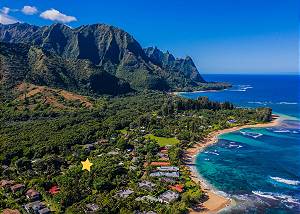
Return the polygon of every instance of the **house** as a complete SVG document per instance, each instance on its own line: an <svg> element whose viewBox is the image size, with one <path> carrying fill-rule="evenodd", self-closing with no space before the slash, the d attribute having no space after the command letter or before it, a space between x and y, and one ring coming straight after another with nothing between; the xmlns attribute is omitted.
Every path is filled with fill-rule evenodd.
<svg viewBox="0 0 300 214"><path fill-rule="evenodd" d="M146 196L138 197L134 200L139 201L145 201L154 202L158 202L162 203L163 201L162 200L157 198L153 196L148 195Z"/></svg>
<svg viewBox="0 0 300 214"><path fill-rule="evenodd" d="M163 178L159 178L159 181L166 183L170 183L173 184L177 182L174 178L162 177Z"/></svg>
<svg viewBox="0 0 300 214"><path fill-rule="evenodd" d="M49 209L46 207L38 211L39 214L50 214L51 213L50 209Z"/></svg>
<svg viewBox="0 0 300 214"><path fill-rule="evenodd" d="M2 212L2 214L21 214L18 210L14 209L15 210L9 209L4 209Z"/></svg>
<svg viewBox="0 0 300 214"><path fill-rule="evenodd" d="M99 210L99 206L95 204L91 203L86 205L87 211L88 212L95 212Z"/></svg>
<svg viewBox="0 0 300 214"><path fill-rule="evenodd" d="M152 172L154 173L150 173L149 176L152 177L166 177L175 178L179 178L180 174L179 176L179 172Z"/></svg>
<svg viewBox="0 0 300 214"><path fill-rule="evenodd" d="M158 155L157 156L161 159L169 159L168 154L160 152L156 154Z"/></svg>
<svg viewBox="0 0 300 214"><path fill-rule="evenodd" d="M179 171L179 168L174 166L163 166L156 168L160 171L164 171L175 172Z"/></svg>
<svg viewBox="0 0 300 214"><path fill-rule="evenodd" d="M184 188L184 185L180 184L175 184L177 185L170 186L168 187L172 190L174 190L180 193L183 192Z"/></svg>
<svg viewBox="0 0 300 214"><path fill-rule="evenodd" d="M156 212L152 211L147 211L149 212L145 211L144 212L136 211L135 211L134 214L158 214Z"/></svg>
<svg viewBox="0 0 300 214"><path fill-rule="evenodd" d="M105 139L101 139L99 140L94 144L99 144L97 145L102 144L108 144L109 142L109 141Z"/></svg>
<svg viewBox="0 0 300 214"><path fill-rule="evenodd" d="M160 153L167 154L168 152L168 147L164 146L165 147L160 147Z"/></svg>
<svg viewBox="0 0 300 214"><path fill-rule="evenodd" d="M0 183L0 187L3 188L8 188L15 184L15 181L11 180L1 180Z"/></svg>
<svg viewBox="0 0 300 214"><path fill-rule="evenodd" d="M169 190L161 194L158 198L162 200L162 201L166 203L170 203L178 199L179 198L179 194L175 192Z"/></svg>
<svg viewBox="0 0 300 214"><path fill-rule="evenodd" d="M150 165L153 166L170 166L171 165L170 162L151 162Z"/></svg>
<svg viewBox="0 0 300 214"><path fill-rule="evenodd" d="M133 193L135 192L129 189L126 190L122 191L118 191L116 195L118 197L122 198L126 198Z"/></svg>
<svg viewBox="0 0 300 214"><path fill-rule="evenodd" d="M10 188L13 193L15 193L15 192L24 190L25 186L24 184L16 184L10 187Z"/></svg>
<svg viewBox="0 0 300 214"><path fill-rule="evenodd" d="M27 213L39 213L39 211L45 208L46 208L45 204L39 201L34 201L36 202L27 203L29 204L24 205L24 209L25 209ZM45 214L44 212L43 214Z"/></svg>
<svg viewBox="0 0 300 214"><path fill-rule="evenodd" d="M155 187L157 185L149 181L142 181L138 183L138 185L140 188L149 189L147 190L152 190L154 186Z"/></svg>
<svg viewBox="0 0 300 214"><path fill-rule="evenodd" d="M56 186L52 186L48 191L51 195L54 195L60 192L60 191L59 187L55 185Z"/></svg>
<svg viewBox="0 0 300 214"><path fill-rule="evenodd" d="M29 189L25 194L27 198L33 201L41 199L40 198L40 193L33 189Z"/></svg>
<svg viewBox="0 0 300 214"><path fill-rule="evenodd" d="M228 120L227 122L232 124L238 122L236 120L232 119Z"/></svg>

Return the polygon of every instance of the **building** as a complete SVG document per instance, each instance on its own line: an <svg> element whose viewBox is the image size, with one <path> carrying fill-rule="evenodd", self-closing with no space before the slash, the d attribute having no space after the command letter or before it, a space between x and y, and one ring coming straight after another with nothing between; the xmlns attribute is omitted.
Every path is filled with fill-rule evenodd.
<svg viewBox="0 0 300 214"><path fill-rule="evenodd" d="M157 185L149 181L142 181L138 183L138 185L141 189L142 188L149 190L151 190Z"/></svg>
<svg viewBox="0 0 300 214"><path fill-rule="evenodd" d="M126 190L122 191L118 191L116 195L118 197L122 198L126 198L133 193L135 192L129 189Z"/></svg>
<svg viewBox="0 0 300 214"><path fill-rule="evenodd" d="M45 204L39 201L34 201L36 202L27 203L29 204L24 205L24 209L25 209L27 213L36 213L41 214L38 212L42 210L47 207L45 205ZM46 210L42 211L44 212ZM42 213L44 214L46 213Z"/></svg>
<svg viewBox="0 0 300 214"><path fill-rule="evenodd" d="M60 192L60 191L59 187L55 185L56 186L52 186L49 190L48 192L52 195L54 195Z"/></svg>
<svg viewBox="0 0 300 214"><path fill-rule="evenodd" d="M171 165L170 162L152 162L151 161L150 166L170 166Z"/></svg>
<svg viewBox="0 0 300 214"><path fill-rule="evenodd" d="M178 199L179 198L179 194L175 192L169 190L161 194L158 198L162 200L162 201L166 203L170 203Z"/></svg>
<svg viewBox="0 0 300 214"><path fill-rule="evenodd" d="M134 200L139 201L143 201L154 202L158 202L162 203L163 201L160 199L153 196L148 195L146 196L138 197Z"/></svg>
<svg viewBox="0 0 300 214"><path fill-rule="evenodd" d="M228 120L227 122L232 124L238 122L236 120L232 119Z"/></svg>
<svg viewBox="0 0 300 214"><path fill-rule="evenodd" d="M172 178L163 177L159 178L159 181L167 183L174 184L178 181L177 180L173 178Z"/></svg>
<svg viewBox="0 0 300 214"><path fill-rule="evenodd" d="M163 166L156 168L160 171L165 171L174 172L178 172L179 170L179 168L174 166Z"/></svg>
<svg viewBox="0 0 300 214"><path fill-rule="evenodd" d="M91 203L90 203L86 205L87 210L88 214L90 212L97 212L99 210L99 206L95 204Z"/></svg>
<svg viewBox="0 0 300 214"><path fill-rule="evenodd" d="M180 174L179 176L179 172L162 172L158 171L160 172L154 172L149 174L150 177L164 177L175 178L179 178Z"/></svg>
<svg viewBox="0 0 300 214"><path fill-rule="evenodd" d="M15 181L11 180L1 180L0 183L0 187L3 188L8 188L15 184Z"/></svg>
<svg viewBox="0 0 300 214"><path fill-rule="evenodd" d="M50 209L49 209L46 207L38 211L39 214L50 214L51 213Z"/></svg>
<svg viewBox="0 0 300 214"><path fill-rule="evenodd" d="M24 190L25 189L25 185L23 184L16 184L10 187L10 188L13 193Z"/></svg>
<svg viewBox="0 0 300 214"><path fill-rule="evenodd" d="M2 214L21 214L18 210L14 209L15 210L9 209L4 209L2 212Z"/></svg>
<svg viewBox="0 0 300 214"><path fill-rule="evenodd" d="M184 191L184 185L180 184L176 184L176 185L169 186L170 189L176 191L180 193Z"/></svg>
<svg viewBox="0 0 300 214"><path fill-rule="evenodd" d="M33 201L39 200L40 198L40 193L33 189L29 189L25 194L27 198Z"/></svg>

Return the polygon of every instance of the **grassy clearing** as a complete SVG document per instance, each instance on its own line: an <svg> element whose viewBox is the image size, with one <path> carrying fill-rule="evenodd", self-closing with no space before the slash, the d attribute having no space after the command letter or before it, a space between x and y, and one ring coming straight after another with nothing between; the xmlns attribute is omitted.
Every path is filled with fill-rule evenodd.
<svg viewBox="0 0 300 214"><path fill-rule="evenodd" d="M160 146L173 145L178 144L179 142L179 140L175 138L170 138L160 137L154 136L153 134L149 134L144 137L149 138L155 140L159 143Z"/></svg>

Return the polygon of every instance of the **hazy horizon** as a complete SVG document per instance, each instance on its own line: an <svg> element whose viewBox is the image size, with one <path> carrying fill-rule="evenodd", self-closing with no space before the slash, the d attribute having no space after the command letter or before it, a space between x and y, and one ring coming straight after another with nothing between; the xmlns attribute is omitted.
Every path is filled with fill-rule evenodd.
<svg viewBox="0 0 300 214"><path fill-rule="evenodd" d="M103 23L121 28L133 35L143 47L155 46L164 51L169 51L176 57L183 57L188 55L192 57L201 74L218 73L260 74L264 73L275 74L299 73L299 43L298 2L294 0L286 2L266 0L262 2L257 0L249 2L243 2L235 0L222 0L217 3L211 2L191 0L188 4L182 1L162 2L155 0L150 3L141 2L136 0L121 2L91 1L87 4L76 2L72 4L65 0L57 2L41 2L37 0L22 0L18 1L4 0L0 3L0 23L7 24L18 22L24 22L37 25L47 25L58 22L67 24L73 28L84 24Z"/></svg>

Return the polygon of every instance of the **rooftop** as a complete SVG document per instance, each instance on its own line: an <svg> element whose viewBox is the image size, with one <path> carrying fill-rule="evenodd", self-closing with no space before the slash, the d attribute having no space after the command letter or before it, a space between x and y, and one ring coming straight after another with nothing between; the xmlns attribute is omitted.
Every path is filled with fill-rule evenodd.
<svg viewBox="0 0 300 214"><path fill-rule="evenodd" d="M179 171L179 168L174 166L163 166L156 168L160 171L171 171L176 172L174 171Z"/></svg>
<svg viewBox="0 0 300 214"><path fill-rule="evenodd" d="M151 164L149 165L154 166L170 166L171 165L170 162L151 162Z"/></svg>
<svg viewBox="0 0 300 214"><path fill-rule="evenodd" d="M175 192L169 190L163 193L159 196L159 200L160 198L163 202L168 203L172 202L178 199L179 198L179 194Z"/></svg>

